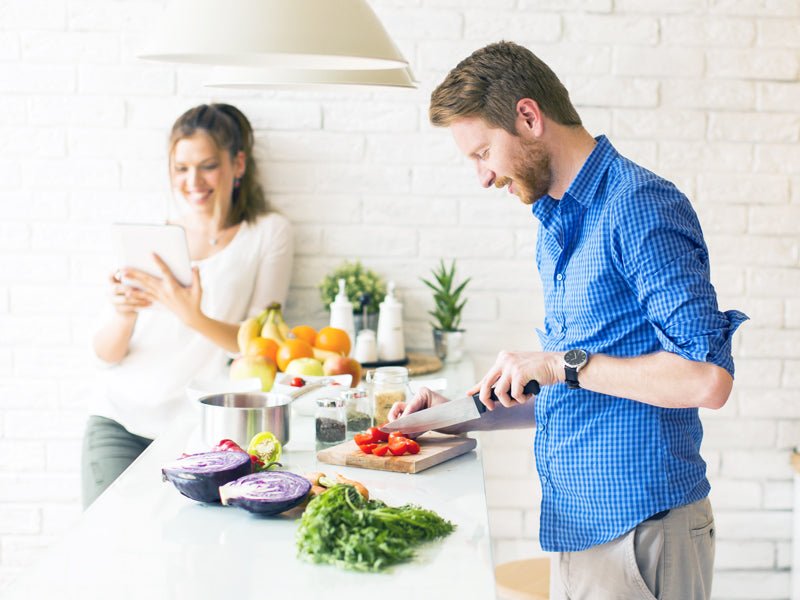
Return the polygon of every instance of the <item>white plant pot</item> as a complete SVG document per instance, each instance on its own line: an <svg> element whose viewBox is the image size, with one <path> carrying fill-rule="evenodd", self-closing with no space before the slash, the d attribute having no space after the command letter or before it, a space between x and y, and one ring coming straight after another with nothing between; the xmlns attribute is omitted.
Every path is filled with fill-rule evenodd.
<svg viewBox="0 0 800 600"><path fill-rule="evenodd" d="M459 362L463 357L464 350L463 349L464 330L446 331L438 329L433 329L434 349L436 356L445 362L450 363Z"/></svg>

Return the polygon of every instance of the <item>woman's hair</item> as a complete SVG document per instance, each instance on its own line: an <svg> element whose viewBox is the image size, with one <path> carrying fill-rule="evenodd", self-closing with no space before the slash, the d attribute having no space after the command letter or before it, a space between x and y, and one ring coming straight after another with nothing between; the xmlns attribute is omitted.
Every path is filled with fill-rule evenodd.
<svg viewBox="0 0 800 600"><path fill-rule="evenodd" d="M429 114L431 124L445 128L459 118L478 117L495 127L499 127L516 136L516 107L519 99L530 98L537 102L543 114L560 124L570 126L581 126L581 119L571 102L567 90L552 70L529 50L512 42L502 41L477 50L451 70L445 79L432 93Z"/></svg>
<svg viewBox="0 0 800 600"><path fill-rule="evenodd" d="M254 136L251 124L245 115L237 108L228 104L216 103L200 105L188 110L177 119L172 128L169 140L169 148L170 162L177 142L200 132L207 134L214 142L219 151L227 151L233 161L240 150L245 154L245 172L239 183L232 191L231 206L224 226L229 227L244 221L252 222L260 215L269 211L263 189L259 181L257 167L253 157Z"/></svg>

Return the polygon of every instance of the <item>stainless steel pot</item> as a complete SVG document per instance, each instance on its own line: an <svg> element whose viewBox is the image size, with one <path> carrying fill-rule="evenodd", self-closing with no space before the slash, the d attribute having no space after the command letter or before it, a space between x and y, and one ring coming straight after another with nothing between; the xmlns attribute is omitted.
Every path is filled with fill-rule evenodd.
<svg viewBox="0 0 800 600"><path fill-rule="evenodd" d="M201 407L201 429L203 442L213 447L222 439L231 439L245 449L254 435L263 431L271 431L283 445L289 441L291 404L292 398L288 395L274 393L252 392L236 392L215 394L202 397L198 400Z"/></svg>

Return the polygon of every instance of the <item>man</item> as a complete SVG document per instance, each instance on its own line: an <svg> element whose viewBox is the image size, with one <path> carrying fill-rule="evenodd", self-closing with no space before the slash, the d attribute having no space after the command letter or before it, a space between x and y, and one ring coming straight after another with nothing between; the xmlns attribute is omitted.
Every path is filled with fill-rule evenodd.
<svg viewBox="0 0 800 600"><path fill-rule="evenodd" d="M709 599L714 553L714 518L707 497L710 488L699 452L702 436L698 407L717 409L725 404L732 388L731 336L747 316L737 311L720 312L710 280L707 250L697 218L687 198L672 184L619 155L604 135L594 139L583 127L563 85L549 67L523 47L505 41L482 48L456 66L431 96L430 119L435 126L449 127L460 151L474 162L482 187L506 187L531 209L539 224L536 259L543 286L546 312L541 352L502 352L475 389L490 410L489 389L494 388L502 406L450 432L537 425L534 449L542 490L540 539L543 549L559 553L554 560L552 598L596 600L618 598ZM447 400L425 389L408 404L393 407L391 419ZM537 380L543 388L534 401L522 392L528 380Z"/></svg>

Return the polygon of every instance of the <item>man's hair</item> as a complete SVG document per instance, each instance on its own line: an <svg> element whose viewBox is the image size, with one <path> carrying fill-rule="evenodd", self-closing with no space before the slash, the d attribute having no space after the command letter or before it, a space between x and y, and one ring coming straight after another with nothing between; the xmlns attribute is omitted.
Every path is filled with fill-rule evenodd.
<svg viewBox="0 0 800 600"><path fill-rule="evenodd" d="M512 42L501 41L477 50L451 70L445 79L432 93L429 114L430 121L434 126L447 127L460 118L479 117L492 126L501 128L516 136L516 107L519 99L530 98L537 102L543 114L559 124L570 126L581 126L581 119L571 102L567 90L552 70L528 49Z"/></svg>

